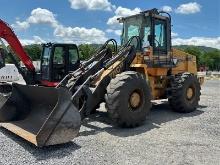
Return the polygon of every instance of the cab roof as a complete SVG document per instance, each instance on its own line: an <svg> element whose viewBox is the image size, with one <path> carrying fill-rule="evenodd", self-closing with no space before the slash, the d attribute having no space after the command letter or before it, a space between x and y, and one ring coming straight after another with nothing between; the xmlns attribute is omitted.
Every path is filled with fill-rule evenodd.
<svg viewBox="0 0 220 165"><path fill-rule="evenodd" d="M164 19L168 18L165 16L160 15L163 13L164 13L168 14L169 16L169 14L163 11L159 11L158 9L154 8L152 9L143 11L137 14L126 17L121 17L117 19L120 23L124 22L125 20L131 18L141 16L145 15L143 16L149 16L156 15L162 17Z"/></svg>

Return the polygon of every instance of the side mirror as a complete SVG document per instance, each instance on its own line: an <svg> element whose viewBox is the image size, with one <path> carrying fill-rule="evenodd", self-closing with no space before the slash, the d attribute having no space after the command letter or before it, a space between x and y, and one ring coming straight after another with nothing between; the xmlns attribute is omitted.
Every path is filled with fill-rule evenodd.
<svg viewBox="0 0 220 165"><path fill-rule="evenodd" d="M4 67L5 67L5 62L6 52L4 51L5 50L0 48L0 69Z"/></svg>

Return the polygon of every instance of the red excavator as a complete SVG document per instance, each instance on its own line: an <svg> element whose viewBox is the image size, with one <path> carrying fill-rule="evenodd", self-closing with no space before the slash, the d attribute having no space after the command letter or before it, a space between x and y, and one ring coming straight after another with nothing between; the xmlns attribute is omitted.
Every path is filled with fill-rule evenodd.
<svg viewBox="0 0 220 165"><path fill-rule="evenodd" d="M40 72L36 72L33 62L29 56L24 50L19 40L11 28L7 23L0 19L0 41L1 43L7 51L7 54L11 59L18 69L20 74L22 75L26 83L27 84L34 85L36 84L44 86L53 87L57 86L60 81L69 73L79 68L80 66L79 51L77 45L73 44L52 43L42 44L43 49L41 57L41 63ZM7 48L1 38L6 40L17 57L22 61L25 66L25 68L20 67L19 63L11 52ZM95 53L97 54L101 52L101 54L106 53L106 48L107 44L105 44ZM4 62L4 59L0 60ZM3 64L0 68L4 66Z"/></svg>
<svg viewBox="0 0 220 165"><path fill-rule="evenodd" d="M40 84L44 86L56 86L60 80L61 80L71 71L78 69L80 65L79 54L78 47L74 44L63 44L51 43L43 44L43 50L41 58L41 65L40 72L36 72L36 70L31 59L28 55L24 50L20 42L15 34L8 24L1 20L0 21L0 37L6 40L17 57L22 61L25 66L25 69L20 67L20 66L13 54L8 51L9 56L18 69L20 73L23 77L27 84ZM1 39L2 46L4 44ZM4 50L7 50L6 46Z"/></svg>

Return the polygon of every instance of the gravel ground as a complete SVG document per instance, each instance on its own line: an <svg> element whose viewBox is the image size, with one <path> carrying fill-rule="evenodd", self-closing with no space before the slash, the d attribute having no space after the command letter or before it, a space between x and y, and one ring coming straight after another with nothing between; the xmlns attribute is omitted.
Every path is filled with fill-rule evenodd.
<svg viewBox="0 0 220 165"><path fill-rule="evenodd" d="M220 164L220 94L220 81L216 80L208 80L203 87L200 105L197 111L189 114L180 114L171 111L167 103L155 105L147 120L143 126L133 129L125 129L115 128L110 125L106 113L100 112L84 121L80 131L80 136L68 144L42 148L37 148L2 128L0 128L0 164L76 164L139 164L157 164L161 165L182 164L196 164L200 165L204 164L215 165ZM103 104L100 109L103 110Z"/></svg>

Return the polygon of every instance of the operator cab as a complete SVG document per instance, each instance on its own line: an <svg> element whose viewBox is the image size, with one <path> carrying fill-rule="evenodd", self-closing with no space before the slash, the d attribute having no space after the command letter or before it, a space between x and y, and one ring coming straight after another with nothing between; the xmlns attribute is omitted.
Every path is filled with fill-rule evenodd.
<svg viewBox="0 0 220 165"><path fill-rule="evenodd" d="M77 46L74 44L61 44L49 43L47 44L43 44L43 50L41 58L41 82L43 85L52 86L63 79L68 73L75 70L80 66L79 53Z"/></svg>
<svg viewBox="0 0 220 165"><path fill-rule="evenodd" d="M160 12L156 9L146 11L142 12L139 14L132 16L124 18L119 18L119 22L124 24L123 25L123 30L121 38L121 44L123 45L128 42L129 39L133 36L139 36L141 41L141 52L145 51L146 49L150 51L151 51L152 56L153 56L151 61L155 62L156 58L158 64L158 60L162 65L164 59L168 64L170 62L171 42L171 19L168 13L168 17L166 16L161 15L161 14L166 12ZM134 45L138 43L133 43Z"/></svg>

